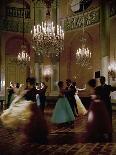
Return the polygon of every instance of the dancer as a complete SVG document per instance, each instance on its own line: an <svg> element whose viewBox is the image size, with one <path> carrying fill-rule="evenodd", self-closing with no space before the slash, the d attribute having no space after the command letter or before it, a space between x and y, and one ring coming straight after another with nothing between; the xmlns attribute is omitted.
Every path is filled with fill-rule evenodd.
<svg viewBox="0 0 116 155"><path fill-rule="evenodd" d="M24 97L27 101L31 100L32 101L35 103L36 103L36 98L37 92L38 94L35 84L36 86L36 79L33 77L28 77L26 80L26 88L27 92Z"/></svg>
<svg viewBox="0 0 116 155"><path fill-rule="evenodd" d="M44 113L45 105L46 99L45 92L46 94L47 87L44 82L41 82L41 86L39 90L39 94L40 102L40 108L43 113Z"/></svg>
<svg viewBox="0 0 116 155"><path fill-rule="evenodd" d="M112 130L111 125L110 118L109 116L106 108L100 97L100 90L98 87L96 90L96 81L95 79L91 79L88 83L90 87L92 90L91 100L91 104L89 108L88 114L87 129L87 134L88 138L92 139L93 140L97 140L98 137L99 139L103 140L104 133L105 134L111 135Z"/></svg>
<svg viewBox="0 0 116 155"><path fill-rule="evenodd" d="M47 122L46 121L43 114L38 106L36 102L36 96L38 93L38 92L35 86L36 82L36 79L33 77L31 77L26 80L27 84L28 88L27 86L27 91L25 95L24 94L24 98L28 101L32 101L32 104L30 106L31 117L30 118L28 122L29 123L27 123L22 127L22 131L24 135L28 141L33 141L31 142L35 141L40 143L44 143L47 142L48 130Z"/></svg>
<svg viewBox="0 0 116 155"><path fill-rule="evenodd" d="M86 115L87 114L87 110L86 109L82 103L81 100L78 95L78 91L82 91L86 89L86 87L81 89L79 88L77 88L76 83L77 82L73 82L72 84L76 89L75 97L78 111L78 115Z"/></svg>
<svg viewBox="0 0 116 155"><path fill-rule="evenodd" d="M12 102L9 108L3 111L3 112L0 117L2 122L6 127L17 128L26 121L27 121L30 116L30 113L28 113L29 111L27 107L29 107L29 106L32 102L25 100L23 97L26 92L27 91L22 91L23 90L21 86L20 89L20 90L22 90L17 93L20 94L16 96ZM22 118L25 117L24 119Z"/></svg>
<svg viewBox="0 0 116 155"><path fill-rule="evenodd" d="M40 84L38 83L36 83L37 94L36 95L36 102L38 107L40 107L40 94L39 96Z"/></svg>
<svg viewBox="0 0 116 155"><path fill-rule="evenodd" d="M100 83L102 84L95 89L99 89L100 93L101 100L102 100L108 112L109 116L111 120L112 123L112 109L111 98L110 94L112 91L116 91L116 87L112 87L111 85L107 85L105 82L106 80L104 76L101 76L100 79Z"/></svg>
<svg viewBox="0 0 116 155"><path fill-rule="evenodd" d="M4 111L0 117L1 121L2 122L4 126L11 128L19 129L20 133L21 133L22 141L29 141L38 142L42 143L46 141L48 133L48 129L47 124L40 110L37 105L33 100L35 100L36 96L35 92L33 92L32 91L31 88L33 89L32 87L30 88L26 89L20 91L19 95L17 95L11 104L11 105L8 109ZM28 78L28 86L34 84L35 82L35 78ZM28 96L29 95L31 96Z"/></svg>
<svg viewBox="0 0 116 155"><path fill-rule="evenodd" d="M67 99L64 94L65 94L64 84L63 81L59 81L58 83L59 89L59 98L57 102L56 103L55 109L54 109L52 117L52 123L57 124L67 123L71 124L69 123L73 124L75 119L75 118L69 103Z"/></svg>
<svg viewBox="0 0 116 155"><path fill-rule="evenodd" d="M69 79L67 79L66 82L67 86L65 90L65 96L66 96L68 100L72 110L75 117L77 117L78 111L75 98L76 89L72 84L71 80ZM75 111L76 111L76 112L75 113Z"/></svg>
<svg viewBox="0 0 116 155"><path fill-rule="evenodd" d="M18 94L19 96L20 91L20 87L24 86L22 84L20 85L19 83L15 83L17 84L14 84L14 89L13 87L14 93L14 99Z"/></svg>

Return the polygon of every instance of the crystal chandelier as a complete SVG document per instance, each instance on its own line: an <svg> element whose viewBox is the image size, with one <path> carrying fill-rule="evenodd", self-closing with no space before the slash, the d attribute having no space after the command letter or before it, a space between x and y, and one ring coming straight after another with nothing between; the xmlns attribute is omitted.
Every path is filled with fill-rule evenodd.
<svg viewBox="0 0 116 155"><path fill-rule="evenodd" d="M44 23L43 21L41 25L39 25L39 24L35 26L34 27L32 31L31 30L32 37L33 35L32 39L32 43L35 50L39 55L41 54L49 56L53 55L58 56L60 52L64 51L63 50L64 40L64 33L60 25L57 25L57 21L56 20L56 25L55 27L53 21L50 20L50 13L51 3L53 2L44 0L45 5L46 3L47 11L46 16L46 20ZM57 15L57 0L56 2L56 17Z"/></svg>
<svg viewBox="0 0 116 155"><path fill-rule="evenodd" d="M84 29L84 3L83 5L83 30L82 39L81 40L82 44L81 48L77 49L76 54L76 60L77 64L79 64L84 67L84 66L88 66L90 64L91 54L91 53L88 47L86 47L86 39L84 35L85 30Z"/></svg>
<svg viewBox="0 0 116 155"><path fill-rule="evenodd" d="M18 63L18 64L27 65L30 60L30 57L26 51L27 51L27 49L25 45L24 44L24 0L23 1L23 44L21 46L20 52L19 52L17 57Z"/></svg>
<svg viewBox="0 0 116 155"><path fill-rule="evenodd" d="M20 65L20 63L25 65L30 61L30 57L27 53L26 51L26 47L27 46L23 45L21 47L21 52L18 53L18 57L17 58L19 63Z"/></svg>
<svg viewBox="0 0 116 155"><path fill-rule="evenodd" d="M89 65L91 57L91 53L88 48L88 46L86 49L86 46L84 42L84 40L86 39L82 38L82 47L78 49L77 50L76 55L76 59L77 63L81 65L81 66L85 66Z"/></svg>

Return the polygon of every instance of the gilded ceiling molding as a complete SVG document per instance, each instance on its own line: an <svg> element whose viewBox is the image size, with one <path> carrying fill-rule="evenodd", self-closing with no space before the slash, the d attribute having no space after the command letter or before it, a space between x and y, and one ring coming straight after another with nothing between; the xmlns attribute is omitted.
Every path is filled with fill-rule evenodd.
<svg viewBox="0 0 116 155"><path fill-rule="evenodd" d="M23 8L11 7L7 7L6 10L6 16L8 17L12 17L23 18ZM30 18L30 9L24 8L24 15L25 19L28 18Z"/></svg>
<svg viewBox="0 0 116 155"><path fill-rule="evenodd" d="M0 20L0 30L3 31L5 31L18 32L22 33L23 31L23 25L21 21L7 20ZM25 33L30 33L30 32L32 28L33 23L31 21L27 21L26 23L25 21L24 30Z"/></svg>
<svg viewBox="0 0 116 155"><path fill-rule="evenodd" d="M76 29L81 28L83 24L83 17L82 19L83 15L84 14L78 14L78 15L70 17L66 17L68 18L62 20L62 23L64 27L64 31L68 31ZM97 8L90 11L86 12L85 13L84 17L85 19L84 18L85 24L84 22L85 27L91 25L98 23L100 20L100 10L101 9Z"/></svg>
<svg viewBox="0 0 116 155"><path fill-rule="evenodd" d="M65 19L60 19L62 27L64 28L64 31L69 31L77 29L82 27L82 15L83 17L82 13L79 14L74 16L63 18ZM0 22L0 31L6 31L17 32L21 32L22 34L22 22L20 21L9 20L5 19L1 19ZM100 8L95 8L91 10L86 12L85 13L84 18L85 16L85 27L96 24L100 22ZM112 17L116 15L116 5L113 0L109 5L110 6L110 10L109 17ZM31 29L32 29L33 23L31 19L29 21L25 21L25 33L30 33Z"/></svg>
<svg viewBox="0 0 116 155"><path fill-rule="evenodd" d="M63 19L61 19L62 27L63 27L65 32L68 31L74 30L82 27L83 23L82 13L76 15L75 16L67 17ZM85 27L96 24L100 22L100 7L97 8L95 8L90 10L86 12L85 11L84 19L85 17L84 21L85 21L84 25ZM115 16L116 14L116 5L115 0L111 0L113 1L110 1L109 6L109 17Z"/></svg>

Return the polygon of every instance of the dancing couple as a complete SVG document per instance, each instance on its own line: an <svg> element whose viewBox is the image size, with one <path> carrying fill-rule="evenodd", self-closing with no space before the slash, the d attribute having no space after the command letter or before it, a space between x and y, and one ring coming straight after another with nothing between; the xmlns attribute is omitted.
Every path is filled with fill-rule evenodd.
<svg viewBox="0 0 116 155"><path fill-rule="evenodd" d="M68 87L64 88L64 84L63 81L59 81L58 85L59 87L59 98L57 102L56 103L55 109L54 109L52 117L52 122L55 124L60 124L67 123L72 125L73 127L74 125L75 116L76 118L78 113L77 105L78 103L75 103L79 101L79 104L81 103L81 99L80 101L75 99L75 96L77 96L77 91L75 87L72 83L70 79L67 79L66 82L67 86ZM85 107L83 111L83 108L81 108L83 112L84 115L85 113Z"/></svg>
<svg viewBox="0 0 116 155"><path fill-rule="evenodd" d="M42 113L41 114L41 110L37 105L36 100L37 90L35 86L36 81L35 78L31 77L28 77L26 81L26 88L22 87L21 86L18 92L18 95L15 97L10 106L8 109L4 110L0 117L0 119L2 123L5 127L11 128L18 129L22 138L21 142L22 141L26 141L37 142L41 143L46 142L47 137L48 133L48 130L46 122Z"/></svg>

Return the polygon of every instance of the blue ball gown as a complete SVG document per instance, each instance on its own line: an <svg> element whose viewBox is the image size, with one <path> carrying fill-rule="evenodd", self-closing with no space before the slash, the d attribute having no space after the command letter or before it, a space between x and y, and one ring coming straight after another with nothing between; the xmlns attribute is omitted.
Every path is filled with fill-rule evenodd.
<svg viewBox="0 0 116 155"><path fill-rule="evenodd" d="M66 123L67 122L71 122L75 120L75 118L69 103L67 98L64 96L60 96L57 102L56 103L55 108L53 112L52 119L51 118L52 123L57 124Z"/></svg>

